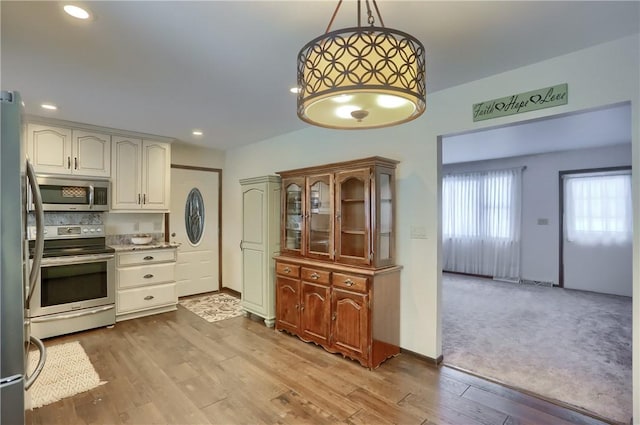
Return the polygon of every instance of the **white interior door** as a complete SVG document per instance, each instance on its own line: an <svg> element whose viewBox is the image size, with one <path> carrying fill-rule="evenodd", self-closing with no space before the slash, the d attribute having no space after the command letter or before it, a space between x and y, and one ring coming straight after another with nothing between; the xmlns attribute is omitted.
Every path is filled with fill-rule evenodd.
<svg viewBox="0 0 640 425"><path fill-rule="evenodd" d="M563 268L565 288L628 296L632 296L632 262L630 170L613 172L568 174L563 177L564 192L563 207Z"/></svg>
<svg viewBox="0 0 640 425"><path fill-rule="evenodd" d="M171 168L171 201L169 229L172 242L180 243L176 266L176 272L177 292L179 297L183 296L215 291L219 290L219 231L218 227L219 219L219 172L175 168Z"/></svg>

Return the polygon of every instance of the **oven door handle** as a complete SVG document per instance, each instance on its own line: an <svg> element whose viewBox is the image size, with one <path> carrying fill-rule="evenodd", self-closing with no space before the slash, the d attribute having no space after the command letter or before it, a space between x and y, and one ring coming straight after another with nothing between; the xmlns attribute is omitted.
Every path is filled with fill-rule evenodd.
<svg viewBox="0 0 640 425"><path fill-rule="evenodd" d="M61 266L64 265L80 264L97 262L114 259L115 255L113 254L93 254L89 255L70 256L56 257L52 257L44 258L41 263L41 267Z"/></svg>
<svg viewBox="0 0 640 425"><path fill-rule="evenodd" d="M26 161L26 171L28 183L30 187L35 209L36 232L35 243L35 247L32 265L29 276L29 284L28 293L25 302L25 308L29 309L32 296L39 278L40 267L44 248L44 216L42 199L34 168L30 161Z"/></svg>
<svg viewBox="0 0 640 425"><path fill-rule="evenodd" d="M79 311L72 313L61 315L57 314L53 315L38 317L34 317L30 319L32 323L41 323L74 318L95 314L114 309L114 304L109 305L96 308L92 308Z"/></svg>

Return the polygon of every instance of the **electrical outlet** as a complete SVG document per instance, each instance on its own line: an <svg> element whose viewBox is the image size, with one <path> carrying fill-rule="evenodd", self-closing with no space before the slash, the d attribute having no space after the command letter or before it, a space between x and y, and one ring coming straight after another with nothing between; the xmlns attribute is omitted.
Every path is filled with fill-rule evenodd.
<svg viewBox="0 0 640 425"><path fill-rule="evenodd" d="M540 225L548 225L549 223L549 219L547 218L538 218L537 220L537 224Z"/></svg>
<svg viewBox="0 0 640 425"><path fill-rule="evenodd" d="M423 226L411 226L410 231L410 235L412 239L427 239L427 235L426 228Z"/></svg>

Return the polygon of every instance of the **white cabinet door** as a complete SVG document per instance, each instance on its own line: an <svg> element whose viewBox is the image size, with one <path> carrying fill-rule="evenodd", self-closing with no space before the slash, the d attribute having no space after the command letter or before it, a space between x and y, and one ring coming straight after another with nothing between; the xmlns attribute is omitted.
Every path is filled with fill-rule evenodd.
<svg viewBox="0 0 640 425"><path fill-rule="evenodd" d="M280 179L276 176L266 176L255 178L240 180L242 192L242 239L241 243L242 255L242 296L241 303L244 310L264 318L265 326L272 327L275 322L275 263L272 257L279 253L280 227Z"/></svg>
<svg viewBox="0 0 640 425"><path fill-rule="evenodd" d="M142 175L142 140L138 139L113 136L112 145L113 172L112 187L112 209L137 210L141 209L142 201L141 183Z"/></svg>
<svg viewBox="0 0 640 425"><path fill-rule="evenodd" d="M72 170L72 133L70 129L36 124L28 124L27 129L27 144L28 154L34 166L36 172L41 173L71 174Z"/></svg>
<svg viewBox="0 0 640 425"><path fill-rule="evenodd" d="M113 173L112 196L112 210L168 210L170 205L170 144L146 140L113 136L112 145Z"/></svg>
<svg viewBox="0 0 640 425"><path fill-rule="evenodd" d="M73 162L72 173L75 174L107 178L111 176L111 136L107 134L73 130L73 138L72 151L74 155Z"/></svg>
<svg viewBox="0 0 640 425"><path fill-rule="evenodd" d="M169 203L170 195L170 160L171 162L170 144L144 140L142 146L142 208L156 210L168 210L170 205Z"/></svg>

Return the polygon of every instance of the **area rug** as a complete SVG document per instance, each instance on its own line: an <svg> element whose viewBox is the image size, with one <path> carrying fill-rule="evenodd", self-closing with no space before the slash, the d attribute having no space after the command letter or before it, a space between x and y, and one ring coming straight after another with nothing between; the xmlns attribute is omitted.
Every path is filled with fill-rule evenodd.
<svg viewBox="0 0 640 425"><path fill-rule="evenodd" d="M239 299L224 293L217 293L215 294L208 294L196 297L181 299L178 303L183 306L208 322L215 322L231 318L237 317L243 314Z"/></svg>
<svg viewBox="0 0 640 425"><path fill-rule="evenodd" d="M46 358L46 363L40 375L27 393L30 397L30 408L37 408L60 400L92 389L106 382L101 382L99 377L80 343L76 341L47 347ZM39 357L37 351L30 351L29 356L29 371L35 370Z"/></svg>
<svg viewBox="0 0 640 425"><path fill-rule="evenodd" d="M443 354L445 363L532 393L575 406L616 422L628 424L632 414L632 350L631 346L632 298L525 284L515 284L449 274L444 274L442 283L443 305Z"/></svg>

